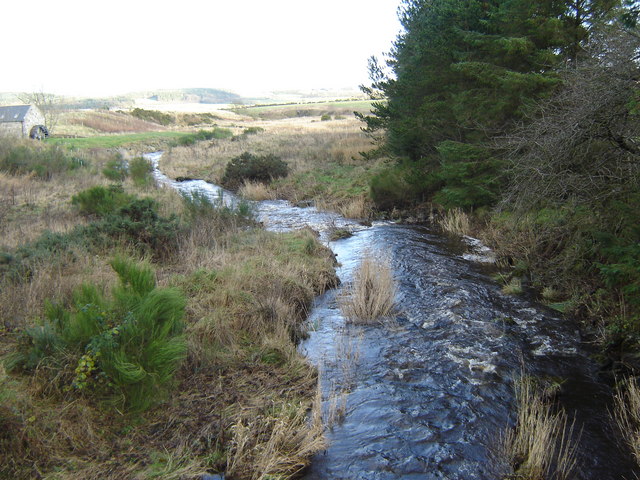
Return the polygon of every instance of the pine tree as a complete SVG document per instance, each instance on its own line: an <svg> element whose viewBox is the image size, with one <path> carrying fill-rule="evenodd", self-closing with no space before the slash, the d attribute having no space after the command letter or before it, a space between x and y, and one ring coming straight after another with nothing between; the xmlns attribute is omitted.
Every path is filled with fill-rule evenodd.
<svg viewBox="0 0 640 480"><path fill-rule="evenodd" d="M554 69L564 58L577 58L579 44L587 34L587 21L604 14L614 0L589 1L519 0L468 1L448 0L405 0L401 15L403 30L394 45L389 63L394 78L383 78L375 61L371 65L374 81L368 93L380 92L387 100L375 102L373 115L363 118L369 131L386 130L386 148L389 153L414 163L414 176L424 176L420 196L434 199L445 206L477 207L494 203L500 184L501 161L491 147L493 138L504 134L523 118L533 103L551 93L560 81Z"/></svg>

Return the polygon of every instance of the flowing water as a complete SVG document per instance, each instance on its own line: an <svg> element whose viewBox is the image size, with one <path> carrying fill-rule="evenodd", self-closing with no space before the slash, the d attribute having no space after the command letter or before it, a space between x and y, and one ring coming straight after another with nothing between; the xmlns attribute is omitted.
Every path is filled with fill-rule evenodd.
<svg viewBox="0 0 640 480"><path fill-rule="evenodd" d="M398 282L398 316L387 325L358 326L346 323L337 305L338 290L330 291L316 299L309 321L312 334L299 348L320 369L329 447L315 458L304 479L461 479L496 480L506 471L497 453L501 433L514 422L515 407L513 381L524 367L528 373L562 382L557 399L581 432L576 480L615 480L635 478L629 454L616 443L608 412L611 389L599 379L597 365L593 362L574 325L544 307L522 297L506 296L488 276L490 253L475 240L454 241L423 227L379 222L367 227L333 214L310 208L297 208L284 201L256 202L257 216L267 229L280 231L308 226L318 231L337 256L339 278L347 284L365 252L389 258ZM170 185L184 192L197 191L233 204L235 196L203 181L173 182L156 169L154 174L159 183ZM329 243L328 234L332 228L349 228L354 236ZM160 153L147 156L157 164Z"/></svg>

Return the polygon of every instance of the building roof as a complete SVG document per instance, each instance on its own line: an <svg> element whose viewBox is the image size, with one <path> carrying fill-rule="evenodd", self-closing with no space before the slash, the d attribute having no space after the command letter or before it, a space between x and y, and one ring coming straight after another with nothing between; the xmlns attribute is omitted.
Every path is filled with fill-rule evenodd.
<svg viewBox="0 0 640 480"><path fill-rule="evenodd" d="M0 123L7 122L23 122L25 117L32 105L18 105L16 106L0 106Z"/></svg>

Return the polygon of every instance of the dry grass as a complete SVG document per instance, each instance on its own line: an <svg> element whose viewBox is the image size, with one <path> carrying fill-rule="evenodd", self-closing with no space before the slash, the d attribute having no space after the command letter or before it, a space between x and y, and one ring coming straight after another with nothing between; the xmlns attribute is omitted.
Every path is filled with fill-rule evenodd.
<svg viewBox="0 0 640 480"><path fill-rule="evenodd" d="M276 198L275 192L270 189L269 186L264 183L260 182L253 182L245 180L243 185L239 188L238 194L242 197L248 200L257 201L270 200Z"/></svg>
<svg viewBox="0 0 640 480"><path fill-rule="evenodd" d="M576 466L576 454L578 441L574 441L574 424L569 424L566 414L562 411L554 413L551 406L546 402L537 382L531 377L523 376L515 384L518 413L516 429L508 429L503 437L501 454L513 468L515 473L506 478L529 480L565 480L571 478Z"/></svg>
<svg viewBox="0 0 640 480"><path fill-rule="evenodd" d="M334 122L313 122L308 119L300 119L265 122L247 122L246 126L259 126L265 130L257 134L237 137L233 140L202 142L193 146L172 148L164 154L160 162L161 169L171 178L183 177L200 178L219 184L226 165L230 160L246 151L261 155L273 154L285 161L290 167L290 176L271 185L270 192L259 194L285 199L295 203L304 200L314 200L319 207L342 212L352 218L365 218L369 215L371 203L368 197L368 180L374 170L379 167L378 163L365 160L360 156L360 152L369 151L372 147L370 140L360 129L361 125L356 119L350 118ZM350 177L350 182L341 182L334 174L338 168Z"/></svg>
<svg viewBox="0 0 640 480"><path fill-rule="evenodd" d="M181 383L170 402L156 411L147 413L143 422L132 423L132 419L101 405L91 394L85 398L65 390L46 372L31 376L0 376L0 475L9 478L31 478L57 470L56 479L90 478L121 479L144 478L191 478L226 467L227 458L236 479L263 478L269 473L286 479L307 464L312 454L323 445L321 422L317 416L309 423L306 415L315 393L316 373L296 349L295 341L303 334L302 323L315 295L337 282L332 256L308 229L283 235L245 228L239 220L213 215L199 221L181 237L179 251L163 265L155 265L159 284L180 286L188 297L187 320L188 357L177 380ZM84 282L100 285L113 283L113 273L107 262L115 253L109 250L93 256L82 252L46 264L36 265L30 278L16 283L3 281L0 287L0 356L14 349L19 338L13 335L40 318L45 300L68 303L75 288ZM44 182L28 177L0 176L5 219L11 220L2 223L3 240L14 247L38 236L46 226L63 231L82 221L72 210L69 200L71 195L91 185L104 183L100 176L88 173ZM140 195L148 195L160 200L162 215L183 214L183 202L173 190L147 187L141 190L128 183L126 189ZM46 217L45 202L51 202L49 217L54 208L69 219L68 224L55 226ZM32 218L18 215L22 210L38 212ZM100 162L92 172L100 171ZM249 440L241 440L244 431Z"/></svg>
<svg viewBox="0 0 640 480"><path fill-rule="evenodd" d="M518 295L523 293L523 288L521 279L517 277L513 277L506 283L502 287L502 292L508 295Z"/></svg>
<svg viewBox="0 0 640 480"><path fill-rule="evenodd" d="M471 223L469 215L459 208L458 208L445 211L442 216L437 219L437 223L444 232L459 236L471 235Z"/></svg>
<svg viewBox="0 0 640 480"><path fill-rule="evenodd" d="M624 382L620 384L614 397L615 408L613 414L613 416L621 431L623 438L630 448L633 453L636 463L640 465L640 388L637 382L634 378L630 377Z"/></svg>
<svg viewBox="0 0 640 480"><path fill-rule="evenodd" d="M74 112L66 115L56 131L60 134L72 134L133 133L166 130L166 127L134 117L124 112L100 111L90 111L86 112Z"/></svg>
<svg viewBox="0 0 640 480"><path fill-rule="evenodd" d="M266 418L248 416L239 420L231 427L232 437L232 445L227 462L227 474L253 480L264 480L276 477L284 479L293 478L309 465L310 456L326 447L323 430L320 398L317 394L311 409L311 415L308 414L309 408L307 404L283 404L274 406L276 414Z"/></svg>
<svg viewBox="0 0 640 480"><path fill-rule="evenodd" d="M337 205L337 210L339 214L346 218L365 219L370 217L373 209L373 203L370 198L361 195L361 196ZM330 204L328 210L332 207Z"/></svg>
<svg viewBox="0 0 640 480"><path fill-rule="evenodd" d="M354 279L352 283L344 288L340 301L340 306L343 313L350 322L357 323L370 323L384 319L394 314L396 287L390 260L385 258L367 253L362 260L360 266L354 273Z"/></svg>

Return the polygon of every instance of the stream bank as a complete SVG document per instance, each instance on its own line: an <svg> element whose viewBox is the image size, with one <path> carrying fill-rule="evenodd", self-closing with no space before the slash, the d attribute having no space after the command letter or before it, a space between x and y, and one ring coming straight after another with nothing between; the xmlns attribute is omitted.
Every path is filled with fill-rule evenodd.
<svg viewBox="0 0 640 480"><path fill-rule="evenodd" d="M442 236L425 226L377 222L367 227L332 213L297 207L283 201L256 202L257 217L269 230L282 231L306 226L316 230L335 253L340 264L337 275L347 284L365 251L381 252L390 257L399 286L397 299L402 311L390 326L356 326L347 324L337 305L335 289L316 299L309 321L313 331L300 348L320 371L328 428L329 448L315 457L305 479L500 479L507 467L494 455L502 431L514 422L515 402L512 383L524 365L532 376L561 378L562 386L556 400L582 429L576 478L583 480L633 478L635 468L627 452L619 447L607 410L612 390L598 378L598 368L572 322L527 299L506 295L489 279L487 265L467 256L460 243ZM223 202L235 202L235 196L203 181L173 182L156 169L156 180L185 192L198 191ZM329 242L329 234L335 227L352 231L353 237ZM159 156L147 156L157 163Z"/></svg>

